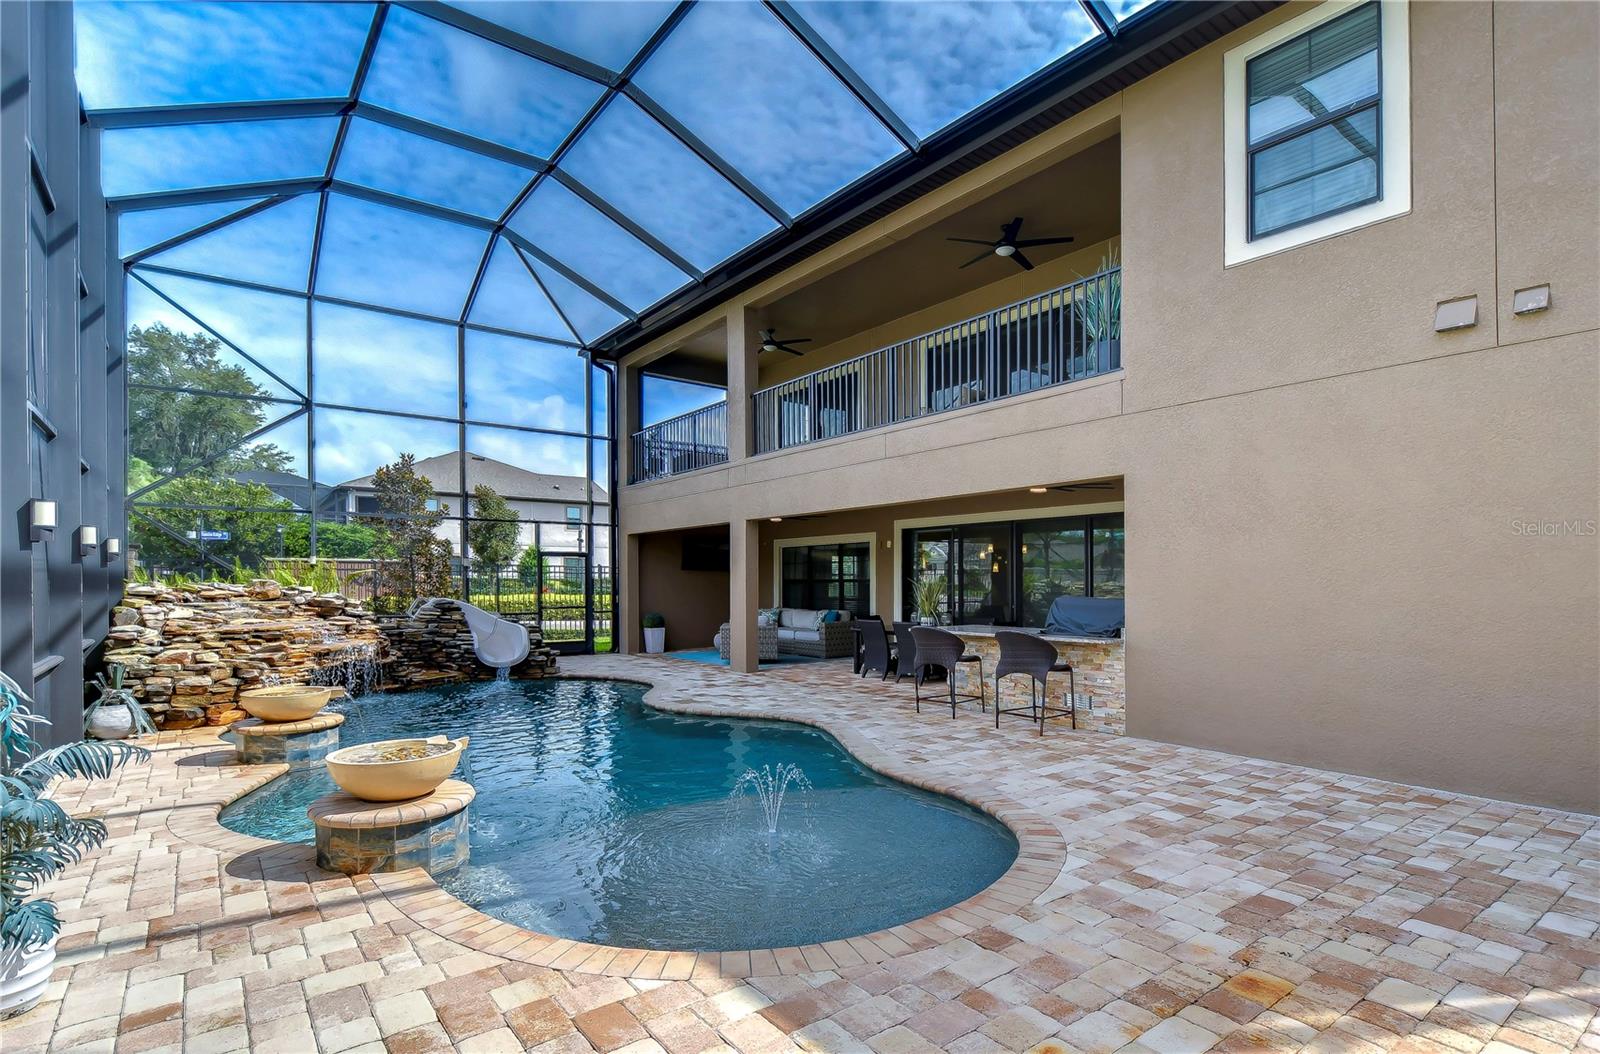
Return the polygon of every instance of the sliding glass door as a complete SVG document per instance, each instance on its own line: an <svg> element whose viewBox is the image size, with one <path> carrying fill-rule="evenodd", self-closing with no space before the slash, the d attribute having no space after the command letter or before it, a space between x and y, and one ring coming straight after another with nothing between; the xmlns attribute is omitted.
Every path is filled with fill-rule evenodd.
<svg viewBox="0 0 1600 1054"><path fill-rule="evenodd" d="M1044 626L1052 601L1059 596L1124 597L1124 539L1123 514L1116 514L955 525L907 530L902 541L903 618L916 617L916 585L932 581L943 583L942 622L1032 626Z"/></svg>
<svg viewBox="0 0 1600 1054"><path fill-rule="evenodd" d="M1089 584L1085 521L1081 518L1072 520L1034 521L1023 525L1021 548L1023 610L1021 622L1026 625L1044 626L1052 600L1062 595L1087 596Z"/></svg>
<svg viewBox="0 0 1600 1054"><path fill-rule="evenodd" d="M865 542L786 547L782 551L781 606L813 610L840 609L861 617L871 612L870 573L871 545Z"/></svg>

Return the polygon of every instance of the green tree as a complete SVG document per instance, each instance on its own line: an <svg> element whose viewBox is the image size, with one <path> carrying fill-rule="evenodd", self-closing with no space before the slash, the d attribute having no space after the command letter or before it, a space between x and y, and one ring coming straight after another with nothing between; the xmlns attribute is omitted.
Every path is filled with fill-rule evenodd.
<svg viewBox="0 0 1600 1054"><path fill-rule="evenodd" d="M467 539L471 557L482 567L489 569L493 574L496 608L500 608L501 588L501 569L509 565L515 557L520 530L517 514L507 501L488 484L478 484L473 489L471 510L473 518L467 522Z"/></svg>
<svg viewBox="0 0 1600 1054"><path fill-rule="evenodd" d="M147 328L131 327L127 338L129 434L128 486L130 494L159 483L134 503L147 520L135 519L130 533L145 565L159 570L214 574L235 563L257 566L263 556L277 555L279 528L286 530L303 521L290 503L262 485L237 480L236 475L250 469L285 471L294 461L289 452L271 442L244 446L245 438L269 422L270 395L244 368L224 362L222 343L204 332L180 333L160 323ZM230 537L202 540L201 531L226 532Z"/></svg>
<svg viewBox="0 0 1600 1054"><path fill-rule="evenodd" d="M537 587L539 582L541 554L535 545L530 545L522 552L517 565L517 577L521 584L530 587Z"/></svg>
<svg viewBox="0 0 1600 1054"><path fill-rule="evenodd" d="M380 467L372 476L379 515L365 518L378 535L373 554L381 559L375 572L375 594L381 606L397 610L416 598L450 595L450 544L434 532L450 510L442 503L435 509L427 508L434 495L433 483L416 472L414 455L405 452L394 463Z"/></svg>
<svg viewBox="0 0 1600 1054"><path fill-rule="evenodd" d="M234 561L256 568L264 557L277 554L279 526L287 531L305 518L291 504L263 485L197 475L172 480L158 488L159 501L135 506L138 514L131 518L130 534L143 566L159 571L217 575L230 572ZM200 531L227 533L228 538L201 539Z"/></svg>
<svg viewBox="0 0 1600 1054"><path fill-rule="evenodd" d="M270 394L241 367L223 362L221 343L203 332L179 333L159 323L147 328L131 327L127 339L130 452L160 475L171 475L215 454L242 460L242 467L283 470L293 461L288 452L272 444L258 444L245 451L234 451L248 435L267 423Z"/></svg>
<svg viewBox="0 0 1600 1054"><path fill-rule="evenodd" d="M317 525L317 554L319 558L363 558L371 556L378 541L378 532L367 523L320 520ZM310 523L303 517L286 531L283 556L307 559L310 555Z"/></svg>

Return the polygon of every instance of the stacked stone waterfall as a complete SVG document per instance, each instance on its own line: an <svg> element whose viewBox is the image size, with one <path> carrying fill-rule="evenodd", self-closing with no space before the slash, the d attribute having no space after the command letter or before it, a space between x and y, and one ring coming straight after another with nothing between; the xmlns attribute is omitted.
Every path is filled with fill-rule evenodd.
<svg viewBox="0 0 1600 1054"><path fill-rule="evenodd" d="M407 688L452 681L493 679L495 671L477 662L465 622L453 607L413 623L402 616L379 616L347 597L257 579L248 585L212 583L177 588L150 584L128 584L121 604L115 608L104 659L125 666L125 684L162 729L228 725L249 716L239 705L239 692L276 683L335 683L358 690L378 684L346 684L346 679L369 680L375 667L383 672L377 683L386 688ZM527 661L512 670L514 678L540 677L556 673L556 661L531 616L525 618L534 642Z"/></svg>

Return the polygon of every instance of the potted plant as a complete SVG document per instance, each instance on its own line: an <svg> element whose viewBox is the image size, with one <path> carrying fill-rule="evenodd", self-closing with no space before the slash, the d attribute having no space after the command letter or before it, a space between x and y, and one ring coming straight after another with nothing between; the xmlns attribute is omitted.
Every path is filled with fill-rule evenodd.
<svg viewBox="0 0 1600 1054"><path fill-rule="evenodd" d="M85 733L87 737L100 740L121 740L133 735L154 734L156 729L152 720L135 698L132 691L123 686L125 668L119 664L111 664L109 681L105 674L97 674L95 680L101 696L91 704L85 714Z"/></svg>
<svg viewBox="0 0 1600 1054"><path fill-rule="evenodd" d="M642 617L642 622L646 654L660 654L664 652L665 642L665 619L660 613L647 613Z"/></svg>
<svg viewBox="0 0 1600 1054"><path fill-rule="evenodd" d="M1086 350L1091 369L1096 373L1120 368L1121 275L1119 254L1113 250L1100 260L1098 276L1087 281L1077 305L1077 312L1085 336Z"/></svg>
<svg viewBox="0 0 1600 1054"><path fill-rule="evenodd" d="M107 777L120 765L148 760L148 750L117 741L82 741L42 751L29 726L49 723L31 711L31 700L14 681L0 673L0 1019L23 1013L39 1001L50 979L61 924L53 903L47 899L29 899L34 890L106 840L106 827L98 819L74 819L45 793L56 778L98 779Z"/></svg>
<svg viewBox="0 0 1600 1054"><path fill-rule="evenodd" d="M947 580L942 576L931 578L911 581L913 605L917 613L920 625L933 626L938 625L939 617L946 602L947 590Z"/></svg>

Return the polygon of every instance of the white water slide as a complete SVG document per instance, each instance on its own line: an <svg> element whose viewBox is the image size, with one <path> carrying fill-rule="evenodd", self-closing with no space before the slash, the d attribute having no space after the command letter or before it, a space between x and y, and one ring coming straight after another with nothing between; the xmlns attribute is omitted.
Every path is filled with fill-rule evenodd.
<svg viewBox="0 0 1600 1054"><path fill-rule="evenodd" d="M476 656L483 664L505 671L526 659L530 650L530 637L527 628L517 622L499 617L472 604L451 598L434 597L420 602L411 610L413 615L442 603L453 604L459 608L472 634Z"/></svg>

